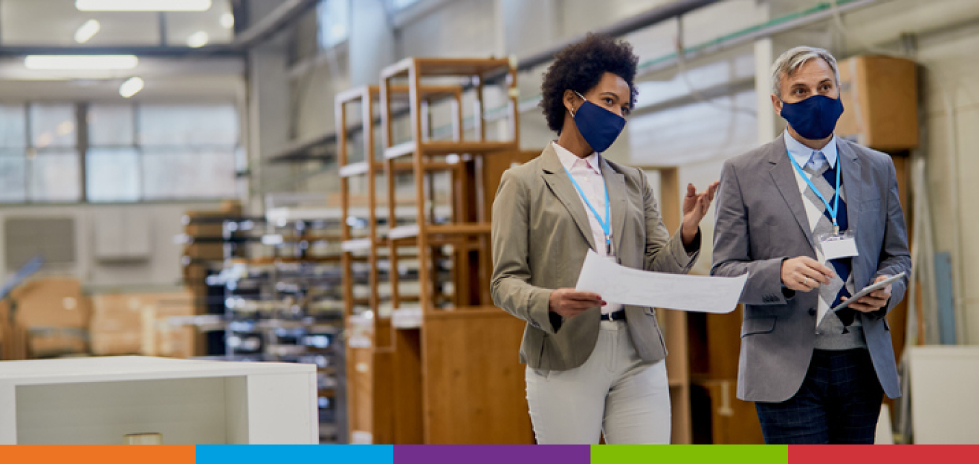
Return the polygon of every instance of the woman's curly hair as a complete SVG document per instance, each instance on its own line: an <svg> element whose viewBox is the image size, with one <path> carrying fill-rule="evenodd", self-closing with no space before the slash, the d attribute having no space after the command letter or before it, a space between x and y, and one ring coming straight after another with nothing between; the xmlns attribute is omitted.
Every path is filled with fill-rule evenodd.
<svg viewBox="0 0 979 464"><path fill-rule="evenodd" d="M568 46L556 55L556 59L544 74L541 88L542 100L540 104L550 129L560 133L563 126L566 109L562 99L566 90L572 90L584 94L598 84L605 72L613 73L625 80L631 91L629 106L630 110L635 106L637 91L634 82L638 64L638 57L634 54L632 46L628 42L616 40L609 35L589 33L582 42Z"/></svg>

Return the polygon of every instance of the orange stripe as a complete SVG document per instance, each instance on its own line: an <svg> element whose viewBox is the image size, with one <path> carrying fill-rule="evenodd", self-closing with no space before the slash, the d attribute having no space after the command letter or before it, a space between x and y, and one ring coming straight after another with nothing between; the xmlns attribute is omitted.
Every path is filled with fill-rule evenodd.
<svg viewBox="0 0 979 464"><path fill-rule="evenodd" d="M160 446L122 445L113 446L103 445L60 445L50 446L28 445L0 445L0 462L5 464L36 463L106 464L194 464L196 460L195 446L190 445L164 445Z"/></svg>

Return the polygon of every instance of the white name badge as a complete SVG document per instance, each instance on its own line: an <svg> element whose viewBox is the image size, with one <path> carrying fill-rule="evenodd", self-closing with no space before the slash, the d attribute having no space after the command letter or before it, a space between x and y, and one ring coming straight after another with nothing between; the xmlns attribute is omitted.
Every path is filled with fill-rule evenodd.
<svg viewBox="0 0 979 464"><path fill-rule="evenodd" d="M817 242L822 250L823 258L826 261L843 258L854 257L859 255L853 231L846 231L839 234L821 234L817 236Z"/></svg>

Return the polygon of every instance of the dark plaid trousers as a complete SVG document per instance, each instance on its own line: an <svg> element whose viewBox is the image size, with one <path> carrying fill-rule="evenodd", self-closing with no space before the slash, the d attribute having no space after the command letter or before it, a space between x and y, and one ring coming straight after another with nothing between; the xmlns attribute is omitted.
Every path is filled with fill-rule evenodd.
<svg viewBox="0 0 979 464"><path fill-rule="evenodd" d="M814 350L812 359L804 381L798 392L789 400L779 403L756 402L756 408L765 439L767 444L873 444L883 394L868 352L865 348L840 351Z"/></svg>

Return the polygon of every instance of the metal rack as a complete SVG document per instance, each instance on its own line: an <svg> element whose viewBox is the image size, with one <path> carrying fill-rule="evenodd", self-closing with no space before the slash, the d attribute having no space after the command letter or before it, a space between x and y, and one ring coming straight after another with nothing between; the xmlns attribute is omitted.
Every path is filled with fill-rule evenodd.
<svg viewBox="0 0 979 464"><path fill-rule="evenodd" d="M224 254L223 260L200 260L210 263L210 274L205 279L209 290L208 315L174 319L171 324L197 326L201 332L220 333L224 352L206 358L238 361L307 363L316 365L321 443L346 443L345 354L341 340L343 333L343 315L341 307L339 257L335 250L338 237L333 231L338 225L333 218L285 217L248 218L244 217L222 217L220 237L197 237L192 240L221 243ZM253 257L261 246L264 257Z"/></svg>

